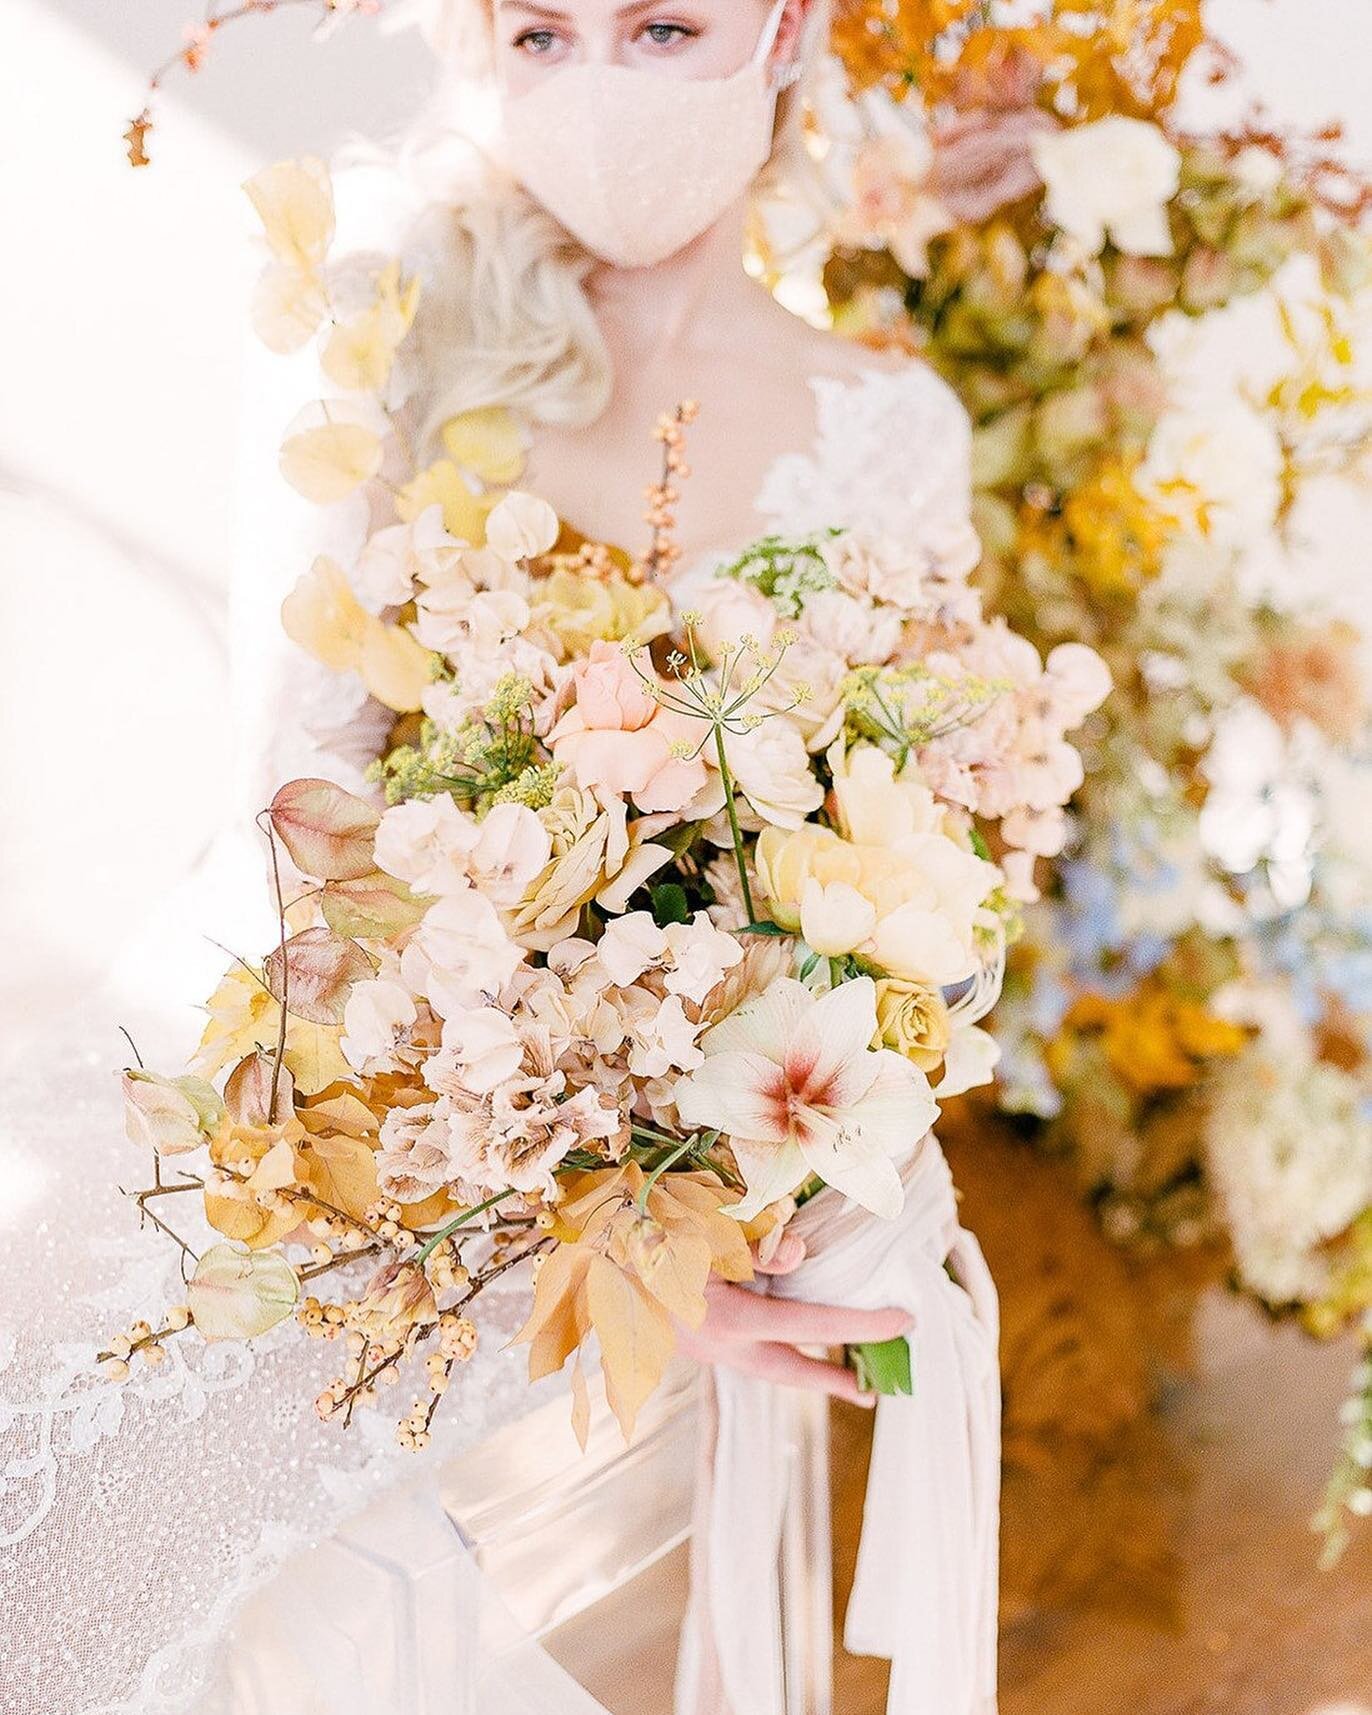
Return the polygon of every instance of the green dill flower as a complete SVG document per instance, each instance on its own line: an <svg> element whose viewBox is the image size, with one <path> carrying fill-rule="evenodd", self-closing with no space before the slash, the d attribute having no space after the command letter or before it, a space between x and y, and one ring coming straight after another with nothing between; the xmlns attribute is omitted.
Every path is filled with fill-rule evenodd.
<svg viewBox="0 0 1372 1715"><path fill-rule="evenodd" d="M794 540L771 534L749 546L738 558L721 569L720 574L751 585L773 602L784 616L794 619L800 615L808 596L835 587L836 579L822 553L823 544L842 533L834 528Z"/></svg>
<svg viewBox="0 0 1372 1715"><path fill-rule="evenodd" d="M492 804L517 803L536 811L550 806L563 770L555 762L527 768L519 777L501 788L491 799Z"/></svg>
<svg viewBox="0 0 1372 1715"><path fill-rule="evenodd" d="M383 784L388 804L448 791L462 806L476 810L496 801L527 802L526 793L538 798L548 787L538 776L550 766L544 749L534 733L531 712L535 699L534 687L524 676L509 674L497 682L483 710L466 718L456 730L445 730L426 719L416 744L397 747L369 769L369 777Z"/></svg>
<svg viewBox="0 0 1372 1715"><path fill-rule="evenodd" d="M902 765L916 749L978 719L1000 695L1011 688L1007 682L971 675L952 677L936 674L920 665L905 667L861 667L847 674L841 688L849 737L879 744Z"/></svg>

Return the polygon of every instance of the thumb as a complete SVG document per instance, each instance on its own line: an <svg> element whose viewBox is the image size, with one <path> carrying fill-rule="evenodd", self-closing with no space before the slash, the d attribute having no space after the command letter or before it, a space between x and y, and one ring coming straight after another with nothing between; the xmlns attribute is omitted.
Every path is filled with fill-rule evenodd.
<svg viewBox="0 0 1372 1715"><path fill-rule="evenodd" d="M804 1261L808 1253L804 1242L797 1234L787 1233L782 1236L773 1254L765 1261L755 1257L755 1269L759 1274L779 1276L787 1275L795 1271Z"/></svg>

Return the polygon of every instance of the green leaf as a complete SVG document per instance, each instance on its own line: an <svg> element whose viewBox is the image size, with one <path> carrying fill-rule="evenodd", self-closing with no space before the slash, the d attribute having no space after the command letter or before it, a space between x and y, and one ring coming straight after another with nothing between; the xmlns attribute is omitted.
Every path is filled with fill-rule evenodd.
<svg viewBox="0 0 1372 1715"><path fill-rule="evenodd" d="M854 1345L847 1347L847 1361L855 1374L861 1390L882 1395L914 1395L910 1346L903 1336L888 1341Z"/></svg>
<svg viewBox="0 0 1372 1715"><path fill-rule="evenodd" d="M758 921L746 925L737 933L752 934L775 937L784 937L790 932L775 923L767 921Z"/></svg>
<svg viewBox="0 0 1372 1715"><path fill-rule="evenodd" d="M652 908L655 921L660 928L673 923L685 924L690 921L690 906L685 890L677 882L659 884L651 889Z"/></svg>

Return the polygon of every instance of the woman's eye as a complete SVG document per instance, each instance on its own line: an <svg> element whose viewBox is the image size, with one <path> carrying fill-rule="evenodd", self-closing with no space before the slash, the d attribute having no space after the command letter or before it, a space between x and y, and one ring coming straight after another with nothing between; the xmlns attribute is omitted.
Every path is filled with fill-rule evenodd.
<svg viewBox="0 0 1372 1715"><path fill-rule="evenodd" d="M696 37L699 32L681 24L661 22L654 22L645 26L643 34L654 47L674 47L678 42Z"/></svg>
<svg viewBox="0 0 1372 1715"><path fill-rule="evenodd" d="M512 45L516 50L539 56L549 53L557 46L557 37L553 31L545 28L536 28L525 31L516 37Z"/></svg>

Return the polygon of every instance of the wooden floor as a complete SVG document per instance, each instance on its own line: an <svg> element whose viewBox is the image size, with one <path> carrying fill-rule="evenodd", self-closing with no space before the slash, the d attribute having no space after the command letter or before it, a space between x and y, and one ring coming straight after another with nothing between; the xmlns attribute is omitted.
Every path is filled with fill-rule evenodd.
<svg viewBox="0 0 1372 1715"><path fill-rule="evenodd" d="M1314 1347L1290 1330L1274 1330L1215 1290L1200 1302L1198 1375L1176 1388L1161 1412L1152 1490L1145 1479L1135 1498L1149 1544L1142 1578L1132 1546L1100 1531L1097 1511L1117 1509L1086 1486L1064 1512L1056 1484L1046 1484L1043 1512L1035 1514L1032 1477L1007 1475L1007 1532L1037 1528L1081 1559L1080 1543L1099 1543L1096 1572L1078 1565L1071 1599L1034 1604L1017 1595L1002 1637L1001 1715L1372 1715L1372 1529L1366 1529L1335 1572L1321 1574L1306 1521L1327 1461L1335 1412L1349 1364L1346 1350ZM558 1638L558 1654L615 1715L668 1715L672 1660L686 1577L680 1553ZM856 1526L867 1418L841 1412L834 1423L840 1614ZM884 1668L840 1653L836 1677L836 1715L879 1715L884 1706ZM1007 1540L1008 1571L1022 1564Z"/></svg>

